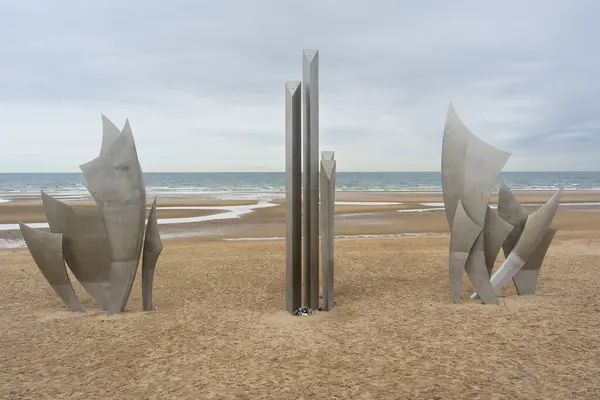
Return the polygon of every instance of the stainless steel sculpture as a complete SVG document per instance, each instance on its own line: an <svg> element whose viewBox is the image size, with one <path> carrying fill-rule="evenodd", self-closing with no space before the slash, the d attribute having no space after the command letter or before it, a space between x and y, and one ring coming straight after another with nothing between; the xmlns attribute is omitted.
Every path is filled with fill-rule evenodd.
<svg viewBox="0 0 600 400"><path fill-rule="evenodd" d="M558 208L563 189L562 186L552 197L549 201L529 216L522 233L514 248L510 253L502 265L495 274L491 277L490 281L494 290L496 290L507 284L519 271L533 255L545 236L555 215ZM478 293L473 293L472 298L477 297Z"/></svg>
<svg viewBox="0 0 600 400"><path fill-rule="evenodd" d="M110 269L109 244L101 214L97 207L86 208L80 207L72 207L54 198L42 191L41 195L44 210L51 232L62 234L64 258L68 266L84 288L102 309L107 309L110 292Z"/></svg>
<svg viewBox="0 0 600 400"><path fill-rule="evenodd" d="M42 192L42 200L51 231L54 238L60 238L61 247L60 260L64 260L85 289L100 306L110 314L123 311L134 281L141 254L146 216L146 194L131 128L127 120L122 132L102 114L103 134L100 156L81 166L86 185L96 203L97 207L71 207ZM157 258L162 248L157 226L155 201L151 210L144 249L143 275L144 309L152 309L152 277ZM39 263L50 263L47 259L37 258L32 249L32 253L42 272L50 267ZM58 239L53 239L38 245L51 248ZM22 229L24 236L30 231Z"/></svg>
<svg viewBox="0 0 600 400"><path fill-rule="evenodd" d="M459 199L455 212L453 222L451 226L450 251L449 254L449 268L451 287L453 302L460 303L460 296L463 271L466 267L470 252L482 231L482 228L475 223L468 215L464 209L461 201ZM469 270L473 275L473 267Z"/></svg>
<svg viewBox="0 0 600 400"><path fill-rule="evenodd" d="M321 175L320 179L321 217L322 281L323 310L328 311L334 307L334 227L335 205L335 184L336 164L333 151L325 151L321 153Z"/></svg>
<svg viewBox="0 0 600 400"><path fill-rule="evenodd" d="M473 285L481 295L484 302L496 304L498 301L490 285L487 263L492 257L493 249L497 244L498 238L502 238L502 232L491 231L491 225L485 233L485 221L496 220L488 206L492 189L502 167L511 154L492 147L479 139L464 125L456 113L452 105L450 105L445 123L442 151L442 178L443 194L447 218L451 232L449 262L452 297L455 303L460 302L460 291L463 268L466 271ZM485 241L486 236L496 240Z"/></svg>
<svg viewBox="0 0 600 400"><path fill-rule="evenodd" d="M111 121L103 114L101 115L102 119L103 133L100 155L105 154L117 140L120 136L121 132L115 124Z"/></svg>
<svg viewBox="0 0 600 400"><path fill-rule="evenodd" d="M498 198L498 215L505 221L514 227L509 234L502 246L506 258L513 249L517 242L524 228L528 215L528 213L510 190L504 181L502 181L499 191Z"/></svg>
<svg viewBox="0 0 600 400"><path fill-rule="evenodd" d="M319 50L303 50L303 76L302 83L295 81L286 82L285 102L286 106L286 234L286 274L285 295L286 311L295 314L299 311L303 300L305 306L313 310L319 308L319 263L322 261L324 311L333 308L333 228L335 188L335 163L332 152L323 152L323 161L319 161ZM319 237L320 230L323 247L322 260L320 260ZM304 258L302 261L302 231L304 235ZM299 116L302 111L302 124ZM299 100L302 92L302 104ZM304 163L302 175L302 157ZM322 203L318 202L321 195ZM300 137L301 126L303 133ZM302 195L300 189L303 184ZM302 279L304 284L302 292Z"/></svg>
<svg viewBox="0 0 600 400"><path fill-rule="evenodd" d="M102 153L95 159L80 166L84 176L86 186L99 207L105 226L110 247L111 265L111 291L109 299L108 313L113 314L124 310L136 274L141 252L145 218L145 207L146 201L141 169L139 163L132 133L127 120L123 131L106 152Z"/></svg>
<svg viewBox="0 0 600 400"><path fill-rule="evenodd" d="M528 213L510 190L506 183L502 182L499 192L498 205L498 214L506 221L514 225L513 229L503 245L505 257L508 257L522 234L528 218ZM547 230L542 239L522 268L513 276L513 281L519 295L530 294L534 294L537 286L537 281L541 267L547 251L556 233L556 229L550 226Z"/></svg>
<svg viewBox="0 0 600 400"><path fill-rule="evenodd" d="M304 303L311 308L316 310L319 306L319 57L318 50L303 50L303 80L302 84L303 94L303 127L304 149L304 275Z"/></svg>
<svg viewBox="0 0 600 400"><path fill-rule="evenodd" d="M484 229L485 257L487 272L490 277L500 249L510 233L513 229L513 225L501 218L497 212L493 210L488 206L486 214Z"/></svg>
<svg viewBox="0 0 600 400"><path fill-rule="evenodd" d="M157 200L156 197L152 204L147 223L143 249L142 270L142 298L144 311L148 311L154 309L153 296L152 297L154 273L157 261L163 247L158 228L156 204Z"/></svg>
<svg viewBox="0 0 600 400"><path fill-rule="evenodd" d="M562 187L551 200L528 218L526 212L504 183L500 190L498 212L490 208L488 204L492 190L503 166L510 157L510 153L499 150L480 140L464 125L450 104L445 125L442 152L442 176L443 194L447 218L451 233L449 256L450 282L453 302L459 303L461 299L462 270L466 270L476 292L471 298L480 298L485 304L497 304L496 290L504 285L514 277L520 294L534 291L540 264L553 237L550 225L559 204ZM501 246L505 250L506 260L500 269L490 277Z"/></svg>
<svg viewBox="0 0 600 400"><path fill-rule="evenodd" d="M285 96L286 120L285 124L286 134L285 144L286 152L285 178L286 194L285 202L286 206L286 256L285 285L285 304L287 312L292 313L302 305L302 272L301 263L302 259L301 240L302 231L301 220L301 160L302 151L301 146L301 83L297 81L287 81L285 87Z"/></svg>
<svg viewBox="0 0 600 400"><path fill-rule="evenodd" d="M542 264L548 249L557 231L557 228L549 227L539 244L536 248L534 252L526 262L524 266L516 273L513 279L518 295L536 294L537 282Z"/></svg>
<svg viewBox="0 0 600 400"><path fill-rule="evenodd" d="M520 294L534 291L541 262L554 235L550 225L558 207L562 187L548 203L528 217L526 212L504 183L500 189L497 214L488 204L491 192L503 166L510 157L510 153L499 150L476 137L461 121L451 104L446 119L442 149L442 186L447 219L451 234L448 262L450 270L450 284L453 302L459 303L463 268L467 273L476 292L470 298L478 298L487 304L499 304L495 291L514 278ZM497 272L491 276L501 246L504 250L507 259ZM519 271L527 265L526 269Z"/></svg>
<svg viewBox="0 0 600 400"><path fill-rule="evenodd" d="M67 273L62 252L62 235L58 233L53 233L41 232L27 226L19 222L20 229L26 244L35 262L45 278L65 304L71 311L84 312L85 310L74 291Z"/></svg>

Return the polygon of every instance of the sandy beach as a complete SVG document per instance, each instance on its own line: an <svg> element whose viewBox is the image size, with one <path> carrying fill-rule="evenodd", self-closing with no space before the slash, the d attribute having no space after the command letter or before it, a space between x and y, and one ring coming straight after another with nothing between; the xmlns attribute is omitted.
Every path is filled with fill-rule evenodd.
<svg viewBox="0 0 600 400"><path fill-rule="evenodd" d="M0 400L600 400L600 114L595 106L600 88L600 2L469 2L179 1L25 2L0 0L2 57L0 83L0 251Z"/></svg>
<svg viewBox="0 0 600 400"><path fill-rule="evenodd" d="M512 284L501 290L501 306L486 306L467 298L473 290L466 275L463 280L463 304L451 304L447 269L448 229L440 193L340 192L336 209L335 310L297 318L284 313L284 241L285 210L280 199L246 212L256 202L248 201L185 200L159 203L158 219L210 217L220 214L237 213L235 218L184 223L166 223L160 226L165 246L156 271L154 295L158 310L141 312L140 276L136 281L125 313L107 318L73 278L73 284L88 312L81 314L68 312L39 272L27 249L20 247L0 249L3 278L0 283L0 398L103 399L461 399L600 399L600 311L598 271L600 264L600 193L590 191L566 192L553 225L560 229L546 257L535 296L517 296ZM46 222L39 203L0 203L0 224ZM551 197L551 192L514 192L531 211ZM18 241L18 230L0 230L0 239Z"/></svg>

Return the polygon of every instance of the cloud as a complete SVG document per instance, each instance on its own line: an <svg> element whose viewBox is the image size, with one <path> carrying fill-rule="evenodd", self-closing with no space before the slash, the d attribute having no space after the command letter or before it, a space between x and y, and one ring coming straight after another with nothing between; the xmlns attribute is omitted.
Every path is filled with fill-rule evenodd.
<svg viewBox="0 0 600 400"><path fill-rule="evenodd" d="M434 1L402 2L395 0L330 2L319 0L291 1L269 0L217 2L182 0L167 3L149 0L87 2L28 0L2 3L0 10L0 138L0 171L78 171L77 166L96 156L100 143L100 112L119 124L130 118L144 171L282 171L284 167L284 82L301 78L302 48L320 49L320 120L322 149L335 150L341 171L376 170L439 170L442 132L447 106L452 101L463 120L482 139L513 154L505 170L600 170L600 117L596 105L600 90L597 72L600 67L600 28L595 19L600 7L596 1L549 2L538 0L523 2Z"/></svg>

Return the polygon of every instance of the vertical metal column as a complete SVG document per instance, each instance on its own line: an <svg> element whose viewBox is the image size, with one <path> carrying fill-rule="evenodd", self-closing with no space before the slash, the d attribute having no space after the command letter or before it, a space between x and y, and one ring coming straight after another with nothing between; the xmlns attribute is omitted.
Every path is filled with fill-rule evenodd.
<svg viewBox="0 0 600 400"><path fill-rule="evenodd" d="M286 260L285 283L285 301L286 311L292 313L301 305L302 301L301 297L302 279L301 259L302 255L301 248L302 233L301 216L301 163L302 159L301 132L301 81L287 81L285 87L285 129L286 133L285 146L286 151L285 172L285 181L286 195L285 199L286 213Z"/></svg>
<svg viewBox="0 0 600 400"><path fill-rule="evenodd" d="M336 162L334 159L334 152L328 151L321 152L321 179L320 183L321 197L321 212L322 274L323 308L326 312L330 310L334 307L334 235L335 199L335 186Z"/></svg>
<svg viewBox="0 0 600 400"><path fill-rule="evenodd" d="M304 262L304 301L306 306L316 310L319 306L319 103L318 50L303 50L303 128L304 150Z"/></svg>

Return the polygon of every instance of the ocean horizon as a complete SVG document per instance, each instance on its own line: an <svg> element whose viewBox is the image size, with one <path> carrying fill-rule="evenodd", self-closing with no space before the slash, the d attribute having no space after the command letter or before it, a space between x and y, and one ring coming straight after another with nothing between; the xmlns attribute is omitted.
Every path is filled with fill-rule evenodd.
<svg viewBox="0 0 600 400"><path fill-rule="evenodd" d="M282 197L285 189L285 178L283 172L145 172L144 177L148 196L171 199L178 198L253 199L259 200ZM77 172L65 173L38 172L36 173L0 173L0 202L16 200L20 197L38 195L42 190L66 200L86 200L89 196L82 174ZM336 191L394 192L399 191L413 192L417 191L434 192L442 191L441 172L393 172L338 172L336 176ZM566 190L600 190L600 171L510 171L501 173L496 185L496 190L503 179L514 190L556 190L563 184Z"/></svg>

